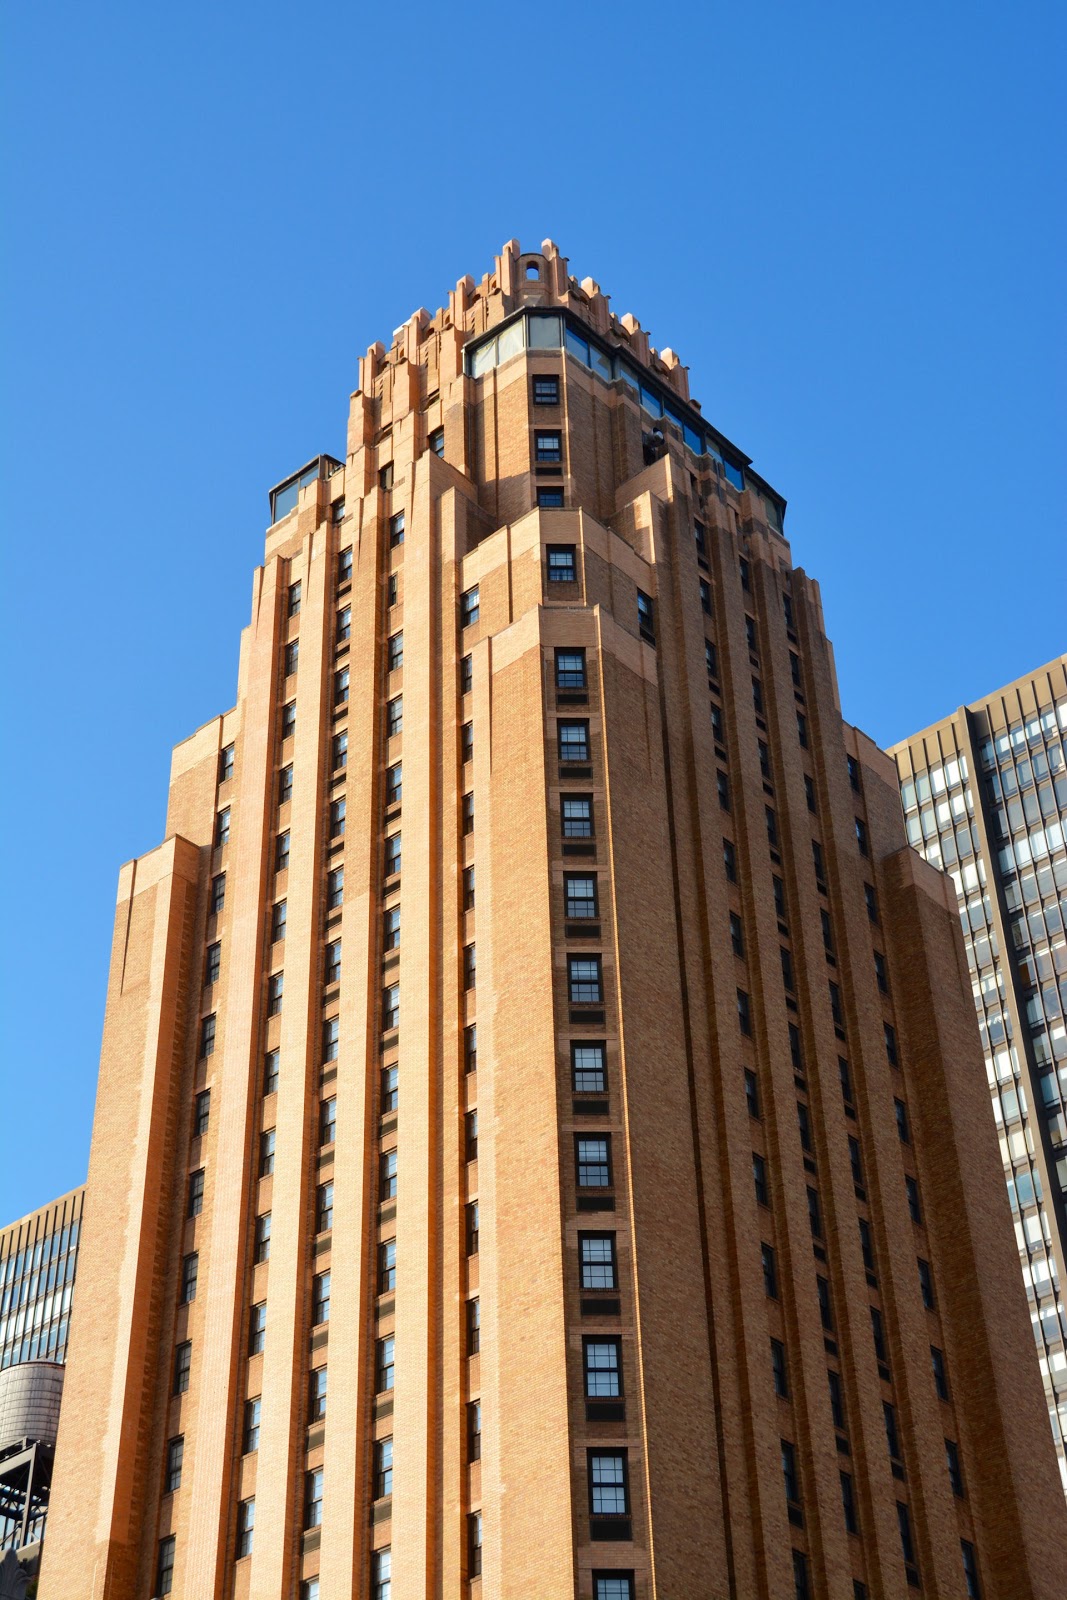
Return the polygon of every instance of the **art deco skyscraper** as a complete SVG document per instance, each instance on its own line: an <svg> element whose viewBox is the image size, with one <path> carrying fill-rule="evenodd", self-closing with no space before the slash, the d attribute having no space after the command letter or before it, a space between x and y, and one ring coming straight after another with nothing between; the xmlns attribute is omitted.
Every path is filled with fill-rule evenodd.
<svg viewBox="0 0 1067 1600"><path fill-rule="evenodd" d="M165 844L122 870L72 1353L42 1594L118 1600L363 1600L688 1600L692 1597L1052 1596L1060 1591L1066 1523L1036 1370L1010 1360L1029 1336L951 887L906 846L893 763L842 720L816 585L790 563L780 498L689 400L686 371L546 244L533 254L510 242L480 285L463 278L436 316L421 311L363 360L344 462L323 456L278 488L242 651L237 704L175 750Z"/></svg>
<svg viewBox="0 0 1067 1600"><path fill-rule="evenodd" d="M1067 659L1063 657L958 711L895 748L909 840L933 865L949 873L954 883L1022 1271L1063 1485L1067 1492L1067 1326L1061 1277L1067 1249L1067 860Z"/></svg>

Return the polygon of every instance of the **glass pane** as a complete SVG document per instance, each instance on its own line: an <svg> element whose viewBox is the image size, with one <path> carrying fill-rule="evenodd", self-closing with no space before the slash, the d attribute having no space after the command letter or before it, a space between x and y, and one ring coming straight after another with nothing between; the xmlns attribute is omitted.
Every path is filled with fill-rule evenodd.
<svg viewBox="0 0 1067 1600"><path fill-rule="evenodd" d="M479 377L492 368L496 361L496 339L491 339L474 351L471 360L471 374L475 377Z"/></svg>
<svg viewBox="0 0 1067 1600"><path fill-rule="evenodd" d="M578 336L571 328L567 327L565 333L565 345L568 352L577 357L585 364L589 365L589 346L586 340Z"/></svg>
<svg viewBox="0 0 1067 1600"><path fill-rule="evenodd" d="M501 331L497 339L498 353L498 364L502 364L506 360L518 353L524 348L524 319L520 318L512 324Z"/></svg>
<svg viewBox="0 0 1067 1600"><path fill-rule="evenodd" d="M661 403L659 397L654 392L642 385L640 392L641 406L654 417L659 417L661 413Z"/></svg>
<svg viewBox="0 0 1067 1600"><path fill-rule="evenodd" d="M299 484L295 482L286 488L278 491L274 497L273 514L273 521L277 522L295 508L298 498Z"/></svg>
<svg viewBox="0 0 1067 1600"><path fill-rule="evenodd" d="M726 477L733 486L739 490L743 489L743 473L741 468L729 462L724 463Z"/></svg>
<svg viewBox="0 0 1067 1600"><path fill-rule="evenodd" d="M635 396L640 396L640 380L638 374L624 363L620 362L618 375Z"/></svg>
<svg viewBox="0 0 1067 1600"><path fill-rule="evenodd" d="M686 445L696 454L702 453L702 438L696 431L687 425L683 426L683 435Z"/></svg>
<svg viewBox="0 0 1067 1600"><path fill-rule="evenodd" d="M530 316L528 320L528 341L531 348L559 349L561 343L560 332L560 320L558 316Z"/></svg>
<svg viewBox="0 0 1067 1600"><path fill-rule="evenodd" d="M594 346L590 346L590 364L594 373L609 382L613 376L611 359Z"/></svg>

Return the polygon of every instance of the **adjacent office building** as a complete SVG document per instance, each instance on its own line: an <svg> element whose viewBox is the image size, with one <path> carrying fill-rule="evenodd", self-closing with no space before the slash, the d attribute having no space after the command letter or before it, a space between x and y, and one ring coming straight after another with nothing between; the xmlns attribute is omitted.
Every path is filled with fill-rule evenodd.
<svg viewBox="0 0 1067 1600"><path fill-rule="evenodd" d="M1067 1022L1067 657L1063 656L895 746L909 841L929 862L951 875L956 894L1019 1255L1063 1485L1067 1491L1067 1329L1061 1275L1067 1241Z"/></svg>
<svg viewBox="0 0 1067 1600"><path fill-rule="evenodd" d="M45 1530L59 1411L62 1394L85 1191L83 1186L0 1230L0 1551L17 1550L28 1571L33 1571Z"/></svg>
<svg viewBox="0 0 1067 1600"><path fill-rule="evenodd" d="M242 646L236 704L175 749L165 843L121 870L78 1304L42 1599L105 1593L109 1600L610 1599L1058 1595L1067 1527L1037 1371L1013 1358L1029 1336L951 885L907 847L893 762L842 720L817 585L790 560L780 496L690 397L686 369L546 243L531 253L510 242L480 284L464 277L436 315L421 310L363 360L343 457L320 456L278 485Z"/></svg>

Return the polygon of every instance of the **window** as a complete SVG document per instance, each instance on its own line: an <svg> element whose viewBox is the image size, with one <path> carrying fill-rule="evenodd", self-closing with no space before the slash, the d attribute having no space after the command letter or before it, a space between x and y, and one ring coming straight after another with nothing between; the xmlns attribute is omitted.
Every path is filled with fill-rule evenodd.
<svg viewBox="0 0 1067 1600"><path fill-rule="evenodd" d="M825 884L825 866L821 844L816 840L812 840L812 852L813 862L816 879L819 884Z"/></svg>
<svg viewBox="0 0 1067 1600"><path fill-rule="evenodd" d="M387 704L386 729L387 737L391 738L401 734L403 725L403 704L401 696L396 696L389 700Z"/></svg>
<svg viewBox="0 0 1067 1600"><path fill-rule="evenodd" d="M725 873L728 880L733 883L737 883L737 873L736 850L734 842L723 837L723 857Z"/></svg>
<svg viewBox="0 0 1067 1600"><path fill-rule="evenodd" d="M811 1600L808 1559L804 1553L795 1549L791 1551L794 1585L794 1600Z"/></svg>
<svg viewBox="0 0 1067 1600"><path fill-rule="evenodd" d="M466 1113L464 1118L465 1140L465 1159L469 1162L477 1159L478 1151L478 1114L476 1109Z"/></svg>
<svg viewBox="0 0 1067 1600"><path fill-rule="evenodd" d="M563 838L571 839L593 838L593 804L591 796L562 795L561 800L561 821Z"/></svg>
<svg viewBox="0 0 1067 1600"><path fill-rule="evenodd" d="M634 1600L634 1579L632 1573L613 1570L611 1572L593 1573L594 1591L594 1600Z"/></svg>
<svg viewBox="0 0 1067 1600"><path fill-rule="evenodd" d="M282 805L291 801L293 789L293 767L291 763L281 768L279 774L279 785L278 804Z"/></svg>
<svg viewBox="0 0 1067 1600"><path fill-rule="evenodd" d="M230 807L225 807L216 814L215 839L215 845L219 847L223 846L228 842L230 835Z"/></svg>
<svg viewBox="0 0 1067 1600"><path fill-rule="evenodd" d="M336 1099L333 1095L320 1103L319 1136L320 1145L326 1146L334 1143L336 1136Z"/></svg>
<svg viewBox="0 0 1067 1600"><path fill-rule="evenodd" d="M881 992L888 993L889 989L887 970L885 956L879 951L874 951L874 964L877 986Z"/></svg>
<svg viewBox="0 0 1067 1600"><path fill-rule="evenodd" d="M559 761L564 762L588 762L590 758L589 725L587 720L560 720L558 724L558 741Z"/></svg>
<svg viewBox="0 0 1067 1600"><path fill-rule="evenodd" d="M391 608L395 606L398 602L398 574L394 572L387 575L387 605Z"/></svg>
<svg viewBox="0 0 1067 1600"><path fill-rule="evenodd" d="M198 1253L192 1252L183 1256L180 1296L180 1303L185 1304L191 1303L196 1296L198 1273Z"/></svg>
<svg viewBox="0 0 1067 1600"><path fill-rule="evenodd" d="M910 1175L905 1175L905 1184L908 1208L911 1219L916 1225L921 1225L922 1217L917 1179Z"/></svg>
<svg viewBox="0 0 1067 1600"><path fill-rule="evenodd" d="M742 589L747 592L750 591L751 585L750 564L746 558L740 558L739 563L739 570L741 585Z"/></svg>
<svg viewBox="0 0 1067 1600"><path fill-rule="evenodd" d="M750 1116L756 1119L760 1117L758 1083L756 1072L745 1068L744 1079L747 1110Z"/></svg>
<svg viewBox="0 0 1067 1600"><path fill-rule="evenodd" d="M221 873L212 878L210 910L212 914L219 914L224 907L226 877L225 873Z"/></svg>
<svg viewBox="0 0 1067 1600"><path fill-rule="evenodd" d="M396 1239L391 1239L380 1244L378 1248L378 1293L382 1294L396 1290Z"/></svg>
<svg viewBox="0 0 1067 1600"><path fill-rule="evenodd" d="M778 1295L775 1251L768 1243L761 1243L761 1257L762 1269L765 1292L768 1298L777 1299Z"/></svg>
<svg viewBox="0 0 1067 1600"><path fill-rule="evenodd" d="M337 582L341 584L351 581L353 569L353 548L349 545L339 552L338 559Z"/></svg>
<svg viewBox="0 0 1067 1600"><path fill-rule="evenodd" d="M828 984L832 1016L836 1028L844 1029L844 1015L842 1007L841 992L838 985L832 982Z"/></svg>
<svg viewBox="0 0 1067 1600"><path fill-rule="evenodd" d="M849 1136L848 1145L852 1178L855 1186L862 1187L864 1182L861 1154L859 1142L856 1138Z"/></svg>
<svg viewBox="0 0 1067 1600"><path fill-rule="evenodd" d="M272 905L271 924L271 943L277 942L285 938L287 915L287 904L284 899Z"/></svg>
<svg viewBox="0 0 1067 1600"><path fill-rule="evenodd" d="M615 1235L611 1233L579 1233L579 1253L581 1288L585 1290L614 1290L618 1288L615 1246Z"/></svg>
<svg viewBox="0 0 1067 1600"><path fill-rule="evenodd" d="M396 1149L381 1153L380 1160L379 1201L384 1202L397 1197L398 1189L398 1154Z"/></svg>
<svg viewBox="0 0 1067 1600"><path fill-rule="evenodd" d="M400 874L401 869L401 833L396 833L386 838L384 856L384 873L387 878Z"/></svg>
<svg viewBox="0 0 1067 1600"><path fill-rule="evenodd" d="M606 1093L605 1043L601 1042L573 1041L571 1047L572 1087L575 1093Z"/></svg>
<svg viewBox="0 0 1067 1600"><path fill-rule="evenodd" d="M829 1281L824 1277L816 1276L817 1296L821 1322L824 1329L829 1332L833 1331L833 1321Z"/></svg>
<svg viewBox="0 0 1067 1600"><path fill-rule="evenodd" d="M478 1577L482 1572L482 1513L478 1511L467 1515L467 1572L469 1578Z"/></svg>
<svg viewBox="0 0 1067 1600"><path fill-rule="evenodd" d="M773 808L766 806L765 811L765 819L767 838L772 849L776 849L779 844L776 814Z"/></svg>
<svg viewBox="0 0 1067 1600"><path fill-rule="evenodd" d="M314 1276L313 1281L312 1306L312 1324L316 1326L329 1322L330 1313L331 1273L327 1271Z"/></svg>
<svg viewBox="0 0 1067 1600"><path fill-rule="evenodd" d="M576 581L576 548L572 545L560 546L548 546L546 550L547 574L549 582L568 583Z"/></svg>
<svg viewBox="0 0 1067 1600"><path fill-rule="evenodd" d="M698 520L694 520L693 528L695 545L698 558L706 560L707 552L706 530L704 525Z"/></svg>
<svg viewBox="0 0 1067 1600"><path fill-rule="evenodd" d="M866 826L862 819L855 817L855 830L858 847L862 856L867 856L869 852L867 831Z"/></svg>
<svg viewBox="0 0 1067 1600"><path fill-rule="evenodd" d="M710 640L705 640L705 660L708 676L710 682L718 677L717 654L715 645Z"/></svg>
<svg viewBox="0 0 1067 1600"><path fill-rule="evenodd" d="M471 692L473 685L473 658L471 654L465 654L460 661L460 695L465 695Z"/></svg>
<svg viewBox="0 0 1067 1600"><path fill-rule="evenodd" d="M476 1297L466 1301L466 1352L469 1357L478 1353L480 1349L480 1300Z"/></svg>
<svg viewBox="0 0 1067 1600"><path fill-rule="evenodd" d="M390 517L389 522L389 547L396 547L404 542L405 528L405 514L403 510Z"/></svg>
<svg viewBox="0 0 1067 1600"><path fill-rule="evenodd" d="M716 770L716 777L717 797L721 809L728 812L731 808L729 782L728 775L721 770Z"/></svg>
<svg viewBox="0 0 1067 1600"><path fill-rule="evenodd" d="M789 654L791 674L791 681L796 688L802 686L801 667L799 656L794 652L790 650Z"/></svg>
<svg viewBox="0 0 1067 1600"><path fill-rule="evenodd" d="M242 1453L248 1454L258 1451L261 1414L261 1397L256 1397L245 1402L243 1417Z"/></svg>
<svg viewBox="0 0 1067 1600"><path fill-rule="evenodd" d="M480 616L480 605L479 588L475 586L462 593L460 602L461 626L465 628L472 625L478 621Z"/></svg>
<svg viewBox="0 0 1067 1600"><path fill-rule="evenodd" d="M895 1030L889 1023L884 1023L883 1026L887 1057L890 1064L895 1067L899 1065Z"/></svg>
<svg viewBox="0 0 1067 1600"><path fill-rule="evenodd" d="M922 1302L926 1309L933 1310L936 1304L932 1274L929 1262L919 1257L917 1263Z"/></svg>
<svg viewBox="0 0 1067 1600"><path fill-rule="evenodd" d="M812 1186L807 1186L806 1193L810 1229L813 1239L820 1240L823 1236L821 1210L818 1192Z"/></svg>
<svg viewBox="0 0 1067 1600"><path fill-rule="evenodd" d="M274 1172L276 1143L276 1129L272 1128L261 1132L259 1144L259 1177L268 1177Z"/></svg>
<svg viewBox="0 0 1067 1600"><path fill-rule="evenodd" d="M739 987L736 991L736 1000L739 1025L742 1034L750 1036L752 1032L749 995Z"/></svg>
<svg viewBox="0 0 1067 1600"><path fill-rule="evenodd" d="M755 1193L758 1204L765 1206L769 1205L769 1199L765 1158L760 1154L753 1152L752 1161Z"/></svg>
<svg viewBox="0 0 1067 1600"><path fill-rule="evenodd" d="M234 770L234 758L235 746L231 743L221 749L219 755L218 780L220 784L232 778Z"/></svg>
<svg viewBox="0 0 1067 1600"><path fill-rule="evenodd" d="M902 1456L897 1425L895 1407L890 1403L883 1400L883 1414L889 1455L894 1460L901 1460Z"/></svg>
<svg viewBox="0 0 1067 1600"><path fill-rule="evenodd" d="M391 806L399 804L402 799L402 763L397 763L386 768L386 805Z"/></svg>
<svg viewBox="0 0 1067 1600"><path fill-rule="evenodd" d="M470 720L461 725L460 750L462 763L466 763L473 760L474 748L473 724Z"/></svg>
<svg viewBox="0 0 1067 1600"><path fill-rule="evenodd" d="M850 1474L841 1471L840 1479L844 1520L847 1532L851 1534L859 1534L858 1514L853 1480Z"/></svg>
<svg viewBox="0 0 1067 1600"><path fill-rule="evenodd" d="M794 628L794 617L792 600L789 595L783 595L782 600L783 614L786 625L788 629Z"/></svg>
<svg viewBox="0 0 1067 1600"><path fill-rule="evenodd" d="M164 1494L176 1492L181 1483L184 1448L184 1436L179 1436L168 1441L164 1479Z"/></svg>
<svg viewBox="0 0 1067 1600"><path fill-rule="evenodd" d="M939 1348L930 1346L931 1362L936 1392L939 1398L947 1401L949 1397L948 1393L947 1374L943 1352Z"/></svg>
<svg viewBox="0 0 1067 1600"><path fill-rule="evenodd" d="M187 1216L191 1218L200 1215L203 1210L205 1186L205 1169L199 1169L189 1174Z"/></svg>
<svg viewBox="0 0 1067 1600"><path fill-rule="evenodd" d="M471 1024L464 1028L464 1066L466 1072L474 1072L477 1068L477 1024Z"/></svg>
<svg viewBox="0 0 1067 1600"><path fill-rule="evenodd" d="M471 834L474 830L475 818L475 804L473 792L467 792L462 796L461 809L461 831L464 836Z"/></svg>
<svg viewBox="0 0 1067 1600"><path fill-rule="evenodd" d="M946 1437L944 1441L946 1456L946 1460L950 1482L954 1495L964 1498L964 1489L958 1445Z"/></svg>
<svg viewBox="0 0 1067 1600"><path fill-rule="evenodd" d="M476 946L474 942L466 944L463 948L463 986L465 990L473 990L476 986Z"/></svg>
<svg viewBox="0 0 1067 1600"><path fill-rule="evenodd" d="M878 1362L884 1364L888 1361L887 1346L886 1348L884 1321L880 1309L872 1305L869 1309L871 1323L873 1344ZM867 1236L864 1242L866 1246L866 1255L870 1254L869 1231L869 1225L867 1231Z"/></svg>
<svg viewBox="0 0 1067 1600"><path fill-rule="evenodd" d="M626 1451L597 1451L589 1451L590 1508L592 1516L629 1516L629 1510Z"/></svg>
<svg viewBox="0 0 1067 1600"><path fill-rule="evenodd" d="M392 1494L393 1463L393 1438L389 1437L376 1442L374 1448L374 1497L379 1500Z"/></svg>
<svg viewBox="0 0 1067 1600"><path fill-rule="evenodd" d="M316 1232L321 1233L332 1230L333 1220L333 1209L334 1187L332 1180L318 1185L316 1200Z"/></svg>
<svg viewBox="0 0 1067 1600"><path fill-rule="evenodd" d="M559 377L554 375L534 375L533 380L533 401L535 405L559 405Z"/></svg>
<svg viewBox="0 0 1067 1600"><path fill-rule="evenodd" d="M808 748L809 744L806 716L797 710L796 715L796 722L798 741L801 748Z"/></svg>
<svg viewBox="0 0 1067 1600"><path fill-rule="evenodd" d="M861 787L860 778L860 766L858 760L852 756L847 756L847 769L850 785L854 791L859 792Z"/></svg>
<svg viewBox="0 0 1067 1600"><path fill-rule="evenodd" d="M339 908L343 902L344 878L344 868L341 866L330 871L327 876L327 908L331 910Z"/></svg>
<svg viewBox="0 0 1067 1600"><path fill-rule="evenodd" d="M301 610L302 587L301 580L297 580L288 586L288 617L295 617Z"/></svg>
<svg viewBox="0 0 1067 1600"><path fill-rule="evenodd" d="M255 1220L254 1243L254 1263L259 1264L268 1261L270 1254L271 1230L271 1213L268 1212L257 1216Z"/></svg>
<svg viewBox="0 0 1067 1600"><path fill-rule="evenodd" d="M390 951L399 948L400 942L400 909L398 905L387 909L383 913L383 950Z"/></svg>
<svg viewBox="0 0 1067 1600"><path fill-rule="evenodd" d="M390 1336L378 1340L376 1344L376 1378L377 1392L384 1392L392 1389L394 1382L394 1338Z"/></svg>
<svg viewBox="0 0 1067 1600"><path fill-rule="evenodd" d="M347 766L348 746L348 731L342 731L333 737L331 750L332 768L335 772Z"/></svg>
<svg viewBox="0 0 1067 1600"><path fill-rule="evenodd" d="M809 1153L813 1150L812 1143L810 1113L806 1103L798 1100L797 1105L798 1126L802 1148Z"/></svg>
<svg viewBox="0 0 1067 1600"><path fill-rule="evenodd" d="M476 1200L465 1205L465 1233L466 1255L471 1256L479 1253L479 1206Z"/></svg>
<svg viewBox="0 0 1067 1600"><path fill-rule="evenodd" d="M336 627L336 642L341 643L349 640L351 636L351 606L345 606L337 612Z"/></svg>
<svg viewBox="0 0 1067 1600"><path fill-rule="evenodd" d="M597 879L595 875L564 874L564 904L565 916L572 920L594 920L599 916Z"/></svg>
<svg viewBox="0 0 1067 1600"><path fill-rule="evenodd" d="M966 1593L969 1600L981 1600L981 1590L978 1572L977 1557L973 1544L966 1540L960 1540L961 1554L966 1585Z"/></svg>
<svg viewBox="0 0 1067 1600"><path fill-rule="evenodd" d="M438 427L430 432L428 436L428 447L438 457L443 458L445 451L445 437L443 427Z"/></svg>
<svg viewBox="0 0 1067 1600"><path fill-rule="evenodd" d="M320 1600L320 1582L318 1576L301 1581L299 1592L299 1600Z"/></svg>
<svg viewBox="0 0 1067 1600"><path fill-rule="evenodd" d="M290 830L285 830L276 835L275 846L275 854L274 865L277 873L288 869L290 857Z"/></svg>
<svg viewBox="0 0 1067 1600"><path fill-rule="evenodd" d="M557 648L555 652L555 677L557 690L581 690L587 687L585 648Z"/></svg>
<svg viewBox="0 0 1067 1600"><path fill-rule="evenodd" d="M381 1080L381 1111L383 1115L396 1110L398 1106L398 1068L395 1064L382 1069Z"/></svg>
<svg viewBox="0 0 1067 1600"><path fill-rule="evenodd" d="M579 1136L575 1137L576 1161L576 1182L580 1189L606 1189L612 1186L610 1145L610 1134L600 1137L588 1138Z"/></svg>
<svg viewBox="0 0 1067 1600"><path fill-rule="evenodd" d="M322 1055L324 1063L338 1058L340 1029L339 1018L334 1017L324 1020L322 1031Z"/></svg>
<svg viewBox="0 0 1067 1600"><path fill-rule="evenodd" d="M265 1347L265 1335L267 1306L265 1301L252 1305L250 1312L249 1355L254 1355L262 1352Z"/></svg>
<svg viewBox="0 0 1067 1600"><path fill-rule="evenodd" d="M650 596L638 589L637 594L637 614L638 626L641 636L650 642L655 643L655 626L654 601Z"/></svg>
<svg viewBox="0 0 1067 1600"><path fill-rule="evenodd" d="M787 1502L793 1505L799 1504L800 1497L795 1445L789 1441L782 1439L780 1443L783 1480Z"/></svg>
<svg viewBox="0 0 1067 1600"><path fill-rule="evenodd" d="M779 1397L788 1398L789 1390L785 1348L783 1343L773 1337L770 1341L771 1353L771 1361L774 1391Z"/></svg>
<svg viewBox="0 0 1067 1600"><path fill-rule="evenodd" d="M324 966L324 984L328 987L340 981L342 962L342 945L340 940L327 942L325 947Z"/></svg>
<svg viewBox="0 0 1067 1600"><path fill-rule="evenodd" d="M830 1369L827 1374L829 1389L832 1419L837 1430L844 1431L846 1427L842 1386L840 1374Z"/></svg>
<svg viewBox="0 0 1067 1600"><path fill-rule="evenodd" d="M280 1052L276 1049L266 1052L264 1059L264 1095L269 1095L274 1093L278 1090L280 1063Z"/></svg>
<svg viewBox="0 0 1067 1600"><path fill-rule="evenodd" d="M328 1370L323 1366L312 1370L309 1376L309 1401L308 1410L309 1422L321 1420L326 1417L327 1407Z"/></svg>
<svg viewBox="0 0 1067 1600"><path fill-rule="evenodd" d="M190 1386L190 1379L192 1346L190 1341L184 1341L176 1346L172 1391L175 1396L187 1392Z"/></svg>
<svg viewBox="0 0 1067 1600"><path fill-rule="evenodd" d="M721 707L713 702L709 706L711 726L714 740L719 744L723 744L725 740L723 715Z"/></svg>
<svg viewBox="0 0 1067 1600"><path fill-rule="evenodd" d="M791 1063L795 1074L799 1076L803 1073L804 1069L801 1034L799 1028L795 1024L789 1023L788 1030Z"/></svg>
<svg viewBox="0 0 1067 1600"><path fill-rule="evenodd" d="M811 776L805 773L804 776L804 785L807 807L810 812L815 813L817 809L816 796L815 791L814 782Z"/></svg>
<svg viewBox="0 0 1067 1600"><path fill-rule="evenodd" d="M305 1474L305 1487L304 1526L305 1530L318 1527L322 1524L323 1484L324 1473L322 1468L315 1468Z"/></svg>
<svg viewBox="0 0 1067 1600"><path fill-rule="evenodd" d="M241 1559L252 1554L255 1516L255 1499L251 1498L238 1502L236 1558Z"/></svg>
<svg viewBox="0 0 1067 1600"><path fill-rule="evenodd" d="M372 1600L391 1600L391 1549L385 1548L372 1552Z"/></svg>
<svg viewBox="0 0 1067 1600"><path fill-rule="evenodd" d="M283 674L286 678L295 674L298 668L299 650L299 639L287 643L284 648ZM295 704L292 708L292 719L295 726ZM288 731L292 732L292 726Z"/></svg>
<svg viewBox="0 0 1067 1600"><path fill-rule="evenodd" d="M158 1597L164 1597L172 1594L175 1562L176 1536L168 1535L159 1541L154 1594Z"/></svg>
<svg viewBox="0 0 1067 1600"><path fill-rule="evenodd" d="M917 1580L918 1575L915 1569L915 1555L908 1506L898 1501L896 1508L897 1512L902 1552L909 1582L913 1583L913 1577Z"/></svg>
<svg viewBox="0 0 1067 1600"><path fill-rule="evenodd" d="M193 1133L195 1137L201 1137L207 1133L209 1124L211 1091L207 1089L197 1093L195 1104Z"/></svg>
<svg viewBox="0 0 1067 1600"><path fill-rule="evenodd" d="M535 458L537 463L560 463L562 459L561 434L557 431L546 431L538 430L535 434Z"/></svg>
<svg viewBox="0 0 1067 1600"><path fill-rule="evenodd" d="M864 896L867 913L871 922L877 924L879 919L876 892L872 884L864 883Z"/></svg>
<svg viewBox="0 0 1067 1600"><path fill-rule="evenodd" d="M601 1004L603 999L601 964L600 956L584 957L572 955L567 957L569 998L571 1004Z"/></svg>
<svg viewBox="0 0 1067 1600"><path fill-rule="evenodd" d="M284 985L284 972L279 972L270 975L268 982L268 998L267 1015L271 1016L279 1014L282 1008Z"/></svg>
<svg viewBox="0 0 1067 1600"><path fill-rule="evenodd" d="M472 910L475 905L475 866L470 866L463 869L461 879L462 889L461 898L464 911Z"/></svg>
<svg viewBox="0 0 1067 1600"><path fill-rule="evenodd" d="M754 708L757 715L763 715L764 709L761 681L754 677L751 680L753 702Z"/></svg>
<svg viewBox="0 0 1067 1600"><path fill-rule="evenodd" d="M786 946L780 946L780 960L784 987L788 993L795 993L795 979L791 952Z"/></svg>
<svg viewBox="0 0 1067 1600"><path fill-rule="evenodd" d="M699 591L701 607L704 612L709 615L712 613L712 595L710 586L706 580L699 579ZM707 662L709 675L714 675L713 660L709 658Z"/></svg>
<svg viewBox="0 0 1067 1600"><path fill-rule="evenodd" d="M561 488L542 488L537 488L537 506L541 509L557 509L563 507L563 492Z"/></svg>
<svg viewBox="0 0 1067 1600"><path fill-rule="evenodd" d="M474 1461L481 1459L481 1410L480 1401L475 1400L467 1405L467 1461Z"/></svg>
<svg viewBox="0 0 1067 1600"><path fill-rule="evenodd" d="M867 1219L860 1217L858 1221L858 1227L861 1245L861 1252L865 1268L872 1275L875 1271L875 1266L871 1228Z"/></svg>
<svg viewBox="0 0 1067 1600"><path fill-rule="evenodd" d="M350 687L350 669L346 666L335 673L334 680L334 701L335 705L347 703L349 699Z"/></svg>
<svg viewBox="0 0 1067 1600"><path fill-rule="evenodd" d="M583 1342L585 1385L586 1398L619 1398L623 1395L622 1378L621 1342L618 1338L585 1338Z"/></svg>

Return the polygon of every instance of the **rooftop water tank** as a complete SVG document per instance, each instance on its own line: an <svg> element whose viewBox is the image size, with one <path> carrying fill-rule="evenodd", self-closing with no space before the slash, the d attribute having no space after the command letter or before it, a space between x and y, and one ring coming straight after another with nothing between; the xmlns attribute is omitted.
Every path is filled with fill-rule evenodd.
<svg viewBox="0 0 1067 1600"><path fill-rule="evenodd" d="M28 1361L0 1370L0 1455L25 1440L38 1441L54 1447L56 1440L65 1370L63 1364L47 1361Z"/></svg>

